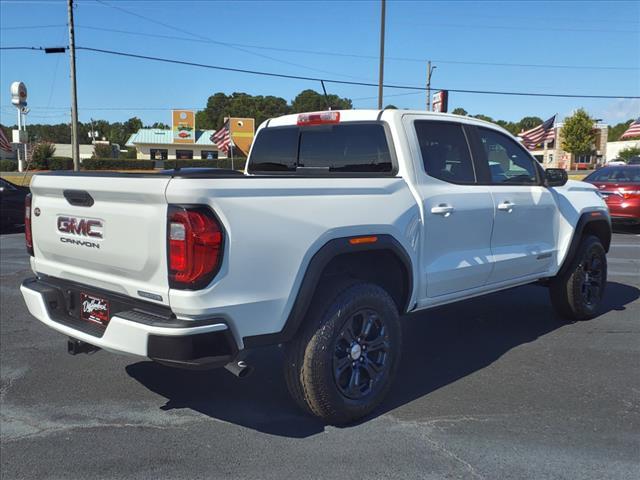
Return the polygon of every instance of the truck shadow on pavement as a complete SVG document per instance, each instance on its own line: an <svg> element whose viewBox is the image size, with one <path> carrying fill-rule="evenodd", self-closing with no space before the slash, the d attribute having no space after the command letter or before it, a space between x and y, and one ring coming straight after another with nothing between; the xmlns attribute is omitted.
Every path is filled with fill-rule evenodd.
<svg viewBox="0 0 640 480"><path fill-rule="evenodd" d="M395 383L385 401L373 414L358 423L363 423L450 384L491 364L514 347L531 342L565 325L556 318L549 302L547 288L529 285L411 315L403 320L403 356ZM288 394L282 373L282 351L277 346L258 350L247 361L255 367L255 372L246 379L237 379L223 369L208 371L193 371L173 369L148 361L132 364L126 367L127 373L147 388L167 399L161 410L189 409L219 420L239 425L269 434L295 438L304 438L322 432L325 426L322 422L301 412ZM603 307L603 314L612 310L624 310L626 305L640 297L640 290L632 286L609 281Z"/></svg>

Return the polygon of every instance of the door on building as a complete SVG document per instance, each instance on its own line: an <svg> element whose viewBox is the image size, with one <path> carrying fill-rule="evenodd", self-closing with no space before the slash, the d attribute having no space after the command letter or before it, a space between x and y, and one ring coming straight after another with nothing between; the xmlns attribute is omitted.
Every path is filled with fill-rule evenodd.
<svg viewBox="0 0 640 480"><path fill-rule="evenodd" d="M193 150L176 150L176 159L181 160L188 160L193 159Z"/></svg>

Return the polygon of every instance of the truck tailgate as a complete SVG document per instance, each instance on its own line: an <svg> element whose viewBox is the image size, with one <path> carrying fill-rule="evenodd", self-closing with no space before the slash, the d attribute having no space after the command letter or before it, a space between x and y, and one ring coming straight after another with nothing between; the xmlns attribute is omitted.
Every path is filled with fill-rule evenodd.
<svg viewBox="0 0 640 480"><path fill-rule="evenodd" d="M32 226L34 246L33 268L37 273L65 279L138 298L168 305L168 292L166 240L166 222L167 206L164 192L170 179L164 176L107 176L35 175L31 184L32 198Z"/></svg>

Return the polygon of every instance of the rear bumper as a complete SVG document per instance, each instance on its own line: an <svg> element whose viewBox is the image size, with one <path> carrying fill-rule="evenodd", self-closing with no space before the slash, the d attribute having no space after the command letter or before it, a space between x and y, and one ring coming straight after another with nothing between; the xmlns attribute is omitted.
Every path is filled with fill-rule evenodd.
<svg viewBox="0 0 640 480"><path fill-rule="evenodd" d="M21 292L30 313L44 324L61 333L73 338L112 352L150 358L168 365L186 368L215 368L223 366L232 361L238 356L237 344L227 324L219 318L203 320L178 320L168 308L61 280L47 277L26 279L21 286ZM111 317L106 327L80 319L76 296L81 290L107 298L113 306Z"/></svg>

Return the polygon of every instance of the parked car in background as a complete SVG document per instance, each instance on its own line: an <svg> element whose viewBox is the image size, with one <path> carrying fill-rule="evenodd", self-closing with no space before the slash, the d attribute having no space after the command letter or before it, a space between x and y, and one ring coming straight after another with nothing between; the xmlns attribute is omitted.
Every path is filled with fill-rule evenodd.
<svg viewBox="0 0 640 480"><path fill-rule="evenodd" d="M604 197L610 211L611 217L613 222L640 225L640 165L625 165L607 166L587 176L584 181L595 185Z"/></svg>
<svg viewBox="0 0 640 480"><path fill-rule="evenodd" d="M0 228L3 230L18 225L24 224L25 198L29 191L29 187L23 187L12 183L0 177Z"/></svg>
<svg viewBox="0 0 640 480"><path fill-rule="evenodd" d="M607 166L623 166L627 164L625 161L619 158L616 158L616 159L609 161L605 164L605 168Z"/></svg>

